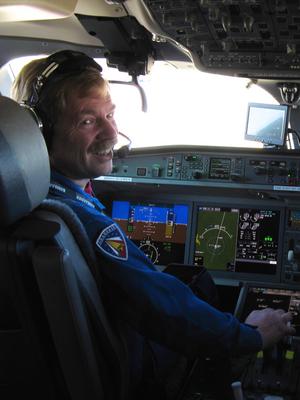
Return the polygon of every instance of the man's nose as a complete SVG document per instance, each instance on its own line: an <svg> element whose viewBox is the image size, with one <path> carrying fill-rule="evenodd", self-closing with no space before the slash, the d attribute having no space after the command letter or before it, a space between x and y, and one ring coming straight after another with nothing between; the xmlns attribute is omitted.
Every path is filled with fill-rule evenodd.
<svg viewBox="0 0 300 400"><path fill-rule="evenodd" d="M106 120L102 126L100 131L99 134L102 138L113 140L116 142L118 141L118 130L116 125L115 122L112 122L108 120Z"/></svg>

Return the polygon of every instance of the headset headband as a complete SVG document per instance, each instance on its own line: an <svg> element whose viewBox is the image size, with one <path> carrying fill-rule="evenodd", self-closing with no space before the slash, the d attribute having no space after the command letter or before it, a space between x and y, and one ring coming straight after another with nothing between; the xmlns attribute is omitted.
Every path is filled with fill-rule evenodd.
<svg viewBox="0 0 300 400"><path fill-rule="evenodd" d="M96 69L100 72L102 72L101 66L97 63L92 58L81 52L69 50L62 50L47 57L42 66L43 68L36 78L35 82L33 84L33 89L29 98L26 102L27 106L33 107L37 104L40 98L40 95L45 86L63 76L73 75L75 73L81 72L88 68L92 68Z"/></svg>

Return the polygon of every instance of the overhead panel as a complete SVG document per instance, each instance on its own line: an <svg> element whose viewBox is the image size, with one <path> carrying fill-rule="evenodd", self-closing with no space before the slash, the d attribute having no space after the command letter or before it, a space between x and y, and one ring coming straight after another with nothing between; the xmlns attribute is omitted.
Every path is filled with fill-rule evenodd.
<svg viewBox="0 0 300 400"><path fill-rule="evenodd" d="M227 0L220 1L216 0L143 0L147 16L147 21L152 21L154 37L160 37L177 44L178 48L190 54L191 58L199 69L210 72L242 76L257 77L290 78L299 77L300 67L300 12L299 1L294 0L276 0L272 1L250 0L241 1Z"/></svg>

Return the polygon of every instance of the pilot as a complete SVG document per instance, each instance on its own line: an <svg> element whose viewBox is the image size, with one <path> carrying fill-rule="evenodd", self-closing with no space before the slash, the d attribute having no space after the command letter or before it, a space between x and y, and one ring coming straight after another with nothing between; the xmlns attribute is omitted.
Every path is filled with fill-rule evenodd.
<svg viewBox="0 0 300 400"><path fill-rule="evenodd" d="M244 323L240 323L233 315L221 312L195 296L189 287L171 275L158 271L146 256L125 235L117 224L105 214L103 204L92 194L90 180L111 173L113 150L118 138L118 128L114 117L115 109L108 82L101 76L101 68L94 60L83 53L66 50L58 52L46 58L35 60L26 65L16 79L13 90L13 99L30 107L43 124L42 130L48 148L52 172L49 196L65 203L72 208L81 220L97 254L101 273L105 288L105 301L111 317L116 319L123 329L130 357L131 392L130 399L138 398L145 399L152 396L150 388L154 382L159 389L160 395L152 398L165 398L163 392L172 363L179 354L188 358L220 355L225 356L249 354L271 346L285 336L294 332L290 325L291 315L281 310L266 309L252 312Z"/></svg>

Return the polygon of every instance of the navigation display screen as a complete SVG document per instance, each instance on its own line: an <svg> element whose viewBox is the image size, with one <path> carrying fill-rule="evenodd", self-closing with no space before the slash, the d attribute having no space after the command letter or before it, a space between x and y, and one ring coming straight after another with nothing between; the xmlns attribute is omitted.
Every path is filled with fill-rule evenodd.
<svg viewBox="0 0 300 400"><path fill-rule="evenodd" d="M145 253L154 264L162 265L166 265L170 263L184 263L185 248L188 219L188 206L183 204L164 204L145 202L114 201L112 208L112 217L119 225L130 239Z"/></svg>
<svg viewBox="0 0 300 400"><path fill-rule="evenodd" d="M248 273L256 273L275 275L277 271L278 255L278 243L280 220L280 210L275 210L252 208L206 207L198 206L197 213L197 224L195 236L194 251L194 265L204 265L208 270Z"/></svg>
<svg viewBox="0 0 300 400"><path fill-rule="evenodd" d="M296 330L296 336L300 337L300 290L295 290L278 288L268 287L246 287L241 290L240 298L235 313L243 322L253 309L254 310L267 308L280 309L291 312L293 316L292 323Z"/></svg>

